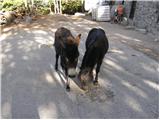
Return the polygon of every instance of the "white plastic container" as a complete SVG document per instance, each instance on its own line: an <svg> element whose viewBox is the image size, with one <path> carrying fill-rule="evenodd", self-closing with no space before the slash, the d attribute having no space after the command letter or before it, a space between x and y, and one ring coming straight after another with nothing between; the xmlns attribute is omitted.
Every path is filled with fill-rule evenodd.
<svg viewBox="0 0 160 120"><path fill-rule="evenodd" d="M92 10L93 7L97 7L96 6L99 1L100 0L85 0L84 4L85 2L84 7L86 11L88 11Z"/></svg>
<svg viewBox="0 0 160 120"><path fill-rule="evenodd" d="M98 6L96 10L96 21L110 21L110 6L108 5L104 6Z"/></svg>

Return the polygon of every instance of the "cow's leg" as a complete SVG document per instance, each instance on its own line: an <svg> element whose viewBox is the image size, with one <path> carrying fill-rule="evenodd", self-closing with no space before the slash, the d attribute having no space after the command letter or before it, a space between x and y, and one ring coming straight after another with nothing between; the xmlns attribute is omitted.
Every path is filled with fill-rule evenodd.
<svg viewBox="0 0 160 120"><path fill-rule="evenodd" d="M67 91L70 91L70 85L68 76L65 78L67 79L66 88Z"/></svg>
<svg viewBox="0 0 160 120"><path fill-rule="evenodd" d="M70 91L69 81L68 76L68 70L65 66L62 60L62 57L61 59L61 65L62 69L65 74L66 84L66 90L69 91Z"/></svg>
<svg viewBox="0 0 160 120"><path fill-rule="evenodd" d="M66 85L66 90L69 91L70 91L70 82L68 76L68 71L66 67L65 71L66 79L67 80Z"/></svg>
<svg viewBox="0 0 160 120"><path fill-rule="evenodd" d="M96 69L96 74L94 82L93 80L94 85L98 85L98 73L99 73L102 62L103 59L102 59L98 61Z"/></svg>
<svg viewBox="0 0 160 120"><path fill-rule="evenodd" d="M58 68L58 64L59 54L56 53L56 58L55 69L57 72Z"/></svg>

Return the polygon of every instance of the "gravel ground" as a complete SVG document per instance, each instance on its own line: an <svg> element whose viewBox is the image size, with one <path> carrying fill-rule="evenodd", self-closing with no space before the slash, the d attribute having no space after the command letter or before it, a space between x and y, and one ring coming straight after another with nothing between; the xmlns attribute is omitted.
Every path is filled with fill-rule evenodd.
<svg viewBox="0 0 160 120"><path fill-rule="evenodd" d="M159 47L158 42L155 42L149 35L138 33L138 31L125 29L125 27L120 25L103 22L99 22L91 21L89 17L79 18L81 17L62 15L51 15L47 16L38 17L36 21L29 25L27 24L21 24L9 26L4 29L1 38L1 56L2 60L1 83L1 111L2 109L1 118L21 118L19 119L26 118L78 118L119 118L117 119L132 118L159 118L159 74L158 51ZM71 92L66 92L64 85L65 85L63 74L54 70L55 58L55 52L52 45L54 42L54 32L61 26L70 29L74 36L80 33L82 34L82 38L79 47L80 54L78 66L80 66L85 50L85 41L90 29L94 27L100 27L104 29L108 37L110 48L103 61L99 76L99 86L95 87L90 83L88 91L81 90L77 78L72 79L70 84L71 88Z"/></svg>

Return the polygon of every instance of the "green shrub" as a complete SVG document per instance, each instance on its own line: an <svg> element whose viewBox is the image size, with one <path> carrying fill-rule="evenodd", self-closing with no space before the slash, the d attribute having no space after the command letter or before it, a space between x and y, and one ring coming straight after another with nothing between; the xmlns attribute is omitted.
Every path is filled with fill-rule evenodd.
<svg viewBox="0 0 160 120"><path fill-rule="evenodd" d="M16 10L20 12L20 13L24 11L29 11L26 7L25 9L24 0L3 0L1 1L0 2L0 10L8 11L12 11ZM69 14L74 14L76 12L82 12L82 5L81 0L68 0L68 2L65 1L67 0L62 0L62 13ZM35 12L37 12L39 14L44 14L42 15L49 14L51 8L51 11L54 11L54 0L48 0L48 2L46 2L43 0L34 0L34 4L37 9ZM31 5L31 4L30 2L29 5L29 9Z"/></svg>
<svg viewBox="0 0 160 120"><path fill-rule="evenodd" d="M50 11L48 7L38 7L36 12L40 15L46 15L50 13Z"/></svg>
<svg viewBox="0 0 160 120"><path fill-rule="evenodd" d="M15 10L20 7L24 6L24 4L23 0L3 0L2 5L1 11L2 10L7 11L11 11Z"/></svg>
<svg viewBox="0 0 160 120"><path fill-rule="evenodd" d="M68 2L62 1L62 12L66 14L74 14L76 12L82 12L82 8L81 10L82 6L81 0L69 0Z"/></svg>

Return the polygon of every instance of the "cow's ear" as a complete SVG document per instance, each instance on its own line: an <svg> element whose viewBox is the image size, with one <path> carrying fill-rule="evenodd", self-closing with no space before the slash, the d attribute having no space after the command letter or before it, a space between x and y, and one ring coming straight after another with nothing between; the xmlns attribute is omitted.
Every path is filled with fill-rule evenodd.
<svg viewBox="0 0 160 120"><path fill-rule="evenodd" d="M81 34L78 34L76 38L76 42L78 46L79 45L81 37Z"/></svg>

